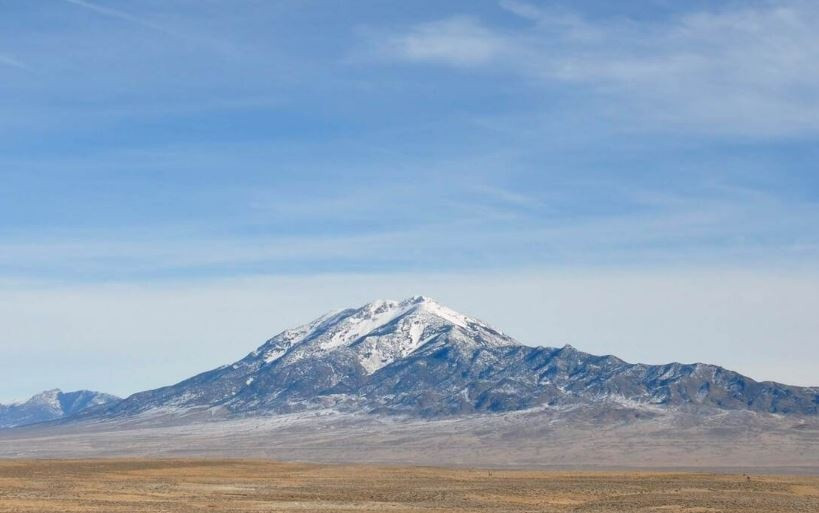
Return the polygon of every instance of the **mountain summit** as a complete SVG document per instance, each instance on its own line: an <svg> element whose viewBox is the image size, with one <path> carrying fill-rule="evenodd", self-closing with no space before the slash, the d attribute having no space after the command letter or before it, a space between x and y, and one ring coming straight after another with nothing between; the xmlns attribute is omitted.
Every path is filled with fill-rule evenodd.
<svg viewBox="0 0 819 513"><path fill-rule="evenodd" d="M567 346L559 348L525 346L481 321L459 313L427 297L419 296L400 301L378 300L360 307L329 313L308 324L282 332L239 361L196 376L169 387L138 393L93 415L124 416L155 410L174 412L207 409L213 414L248 415L329 408L351 411L433 417L485 412L503 412L538 407L570 407L576 405L623 405L633 408L681 407L755 410L776 413L816 414L819 407L819 390L753 380L715 365L674 363L665 365L629 364L613 356L594 356Z"/></svg>
<svg viewBox="0 0 819 513"><path fill-rule="evenodd" d="M517 343L478 320L463 315L423 296L417 296L400 302L385 300L374 301L358 309L346 310L322 317L310 324L291 331L287 331L270 340L250 356L255 358L261 355L265 363L269 364L283 358L283 362L293 363L305 358L320 358L339 350L353 353L366 374L370 375L396 361L406 357L439 335L452 332L478 343L498 347L512 345Z"/></svg>
<svg viewBox="0 0 819 513"><path fill-rule="evenodd" d="M65 393L58 389L53 389L38 394L23 402L6 405L0 404L0 428L6 428L26 425L69 417L88 409L112 404L120 401L121 399L112 395L99 392L84 390Z"/></svg>

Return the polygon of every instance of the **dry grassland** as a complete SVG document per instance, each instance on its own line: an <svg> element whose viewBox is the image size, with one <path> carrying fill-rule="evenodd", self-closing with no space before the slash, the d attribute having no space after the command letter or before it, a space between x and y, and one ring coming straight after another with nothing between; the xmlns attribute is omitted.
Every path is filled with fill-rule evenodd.
<svg viewBox="0 0 819 513"><path fill-rule="evenodd" d="M297 512L368 511L391 512L481 511L502 512L544 511L549 512L745 512L750 513L819 512L819 477L633 472L577 472L450 469L442 468L315 465L251 461L179 460L128 460L34 461L0 460L0 513L101 512Z"/></svg>

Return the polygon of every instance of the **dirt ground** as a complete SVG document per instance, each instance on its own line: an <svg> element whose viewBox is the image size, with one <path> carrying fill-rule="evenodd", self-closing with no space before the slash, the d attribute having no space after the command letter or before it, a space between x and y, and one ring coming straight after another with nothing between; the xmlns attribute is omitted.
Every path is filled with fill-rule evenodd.
<svg viewBox="0 0 819 513"><path fill-rule="evenodd" d="M0 460L0 512L130 512L142 512L377 511L386 512L481 511L504 512L540 511L553 512L737 512L760 513L792 512L819 513L819 476L770 476L691 473L526 471L399 467L315 465L252 461L176 460L128 460L32 461Z"/></svg>

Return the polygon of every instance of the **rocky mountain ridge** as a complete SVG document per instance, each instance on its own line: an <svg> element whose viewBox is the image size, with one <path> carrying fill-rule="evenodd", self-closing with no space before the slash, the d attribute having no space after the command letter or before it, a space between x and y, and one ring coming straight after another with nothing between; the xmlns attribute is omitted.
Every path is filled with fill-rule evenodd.
<svg viewBox="0 0 819 513"><path fill-rule="evenodd" d="M400 301L377 300L362 307L329 313L308 324L278 334L241 360L166 387L136 394L124 400L80 415L84 417L124 417L152 411L181 412L197 409L230 416L249 416L331 408L342 411L441 417L480 413L499 413L539 407L557 408L574 405L617 405L635 409L668 408L702 408L752 411L779 414L816 415L819 410L819 389L756 381L715 365L673 363L665 365L630 364L615 357L589 355L570 346L559 348L525 346L483 322L461 314L428 298L419 296Z"/></svg>
<svg viewBox="0 0 819 513"><path fill-rule="evenodd" d="M23 402L6 405L0 404L0 428L8 428L67 418L89 409L103 407L120 401L121 399L112 395L94 391L84 390L65 393L58 389L52 389L38 394Z"/></svg>

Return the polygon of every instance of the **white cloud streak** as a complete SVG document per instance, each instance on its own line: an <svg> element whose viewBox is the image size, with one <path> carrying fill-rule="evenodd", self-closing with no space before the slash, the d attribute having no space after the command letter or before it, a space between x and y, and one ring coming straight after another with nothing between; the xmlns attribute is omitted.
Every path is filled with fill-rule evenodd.
<svg viewBox="0 0 819 513"><path fill-rule="evenodd" d="M669 21L637 22L618 20L587 20L568 12L559 12L519 2L505 1L501 6L529 23L520 29L500 28L469 17L456 17L417 25L383 43L390 55L407 61L493 70L503 74L510 71L545 82L573 83L589 89L608 101L626 124L638 119L653 126L710 133L749 136L792 136L819 132L819 42L819 7L814 2L782 1L681 15Z"/></svg>
<svg viewBox="0 0 819 513"><path fill-rule="evenodd" d="M64 276L154 275L184 269L195 274L218 268L222 274L260 267L287 272L332 261L333 268L431 268L442 270L478 265L488 267L535 264L602 266L611 264L710 263L728 261L774 266L783 260L810 267L819 255L819 240L812 229L819 217L819 210L813 203L784 203L781 199L754 191L730 191L710 198L700 195L690 197L646 190L631 191L633 203L644 206L628 214L577 217L553 214L540 201L501 189L482 188L477 191L484 199L452 197L452 205L438 207L425 218L397 229L388 225L403 221L397 218L377 229L294 235L286 234L216 237L193 227L164 227L164 231L144 229L130 233L120 229L114 234L99 231L62 238L58 234L37 239L8 239L0 245L0 268L22 276L55 273ZM277 206L277 216L295 222L320 222L340 216L339 203L332 202L328 210L326 197L282 199ZM347 208L353 208L357 219L377 218L397 194L383 194L382 199L360 194ZM411 209L414 195L404 200Z"/></svg>
<svg viewBox="0 0 819 513"><path fill-rule="evenodd" d="M0 54L0 64L8 66L25 70L30 70L27 66L20 61L14 58L7 55Z"/></svg>
<svg viewBox="0 0 819 513"><path fill-rule="evenodd" d="M462 66L473 66L489 63L504 53L506 44L505 39L479 23L476 19L469 17L456 17L449 19L417 25L406 34L393 38L389 43L392 49L410 60L432 62Z"/></svg>
<svg viewBox="0 0 819 513"><path fill-rule="evenodd" d="M136 25L172 36L179 37L178 34L162 26L120 10L102 6L83 0L63 0L74 5L94 12L106 16L122 20Z"/></svg>

